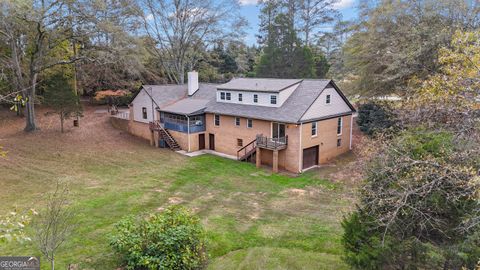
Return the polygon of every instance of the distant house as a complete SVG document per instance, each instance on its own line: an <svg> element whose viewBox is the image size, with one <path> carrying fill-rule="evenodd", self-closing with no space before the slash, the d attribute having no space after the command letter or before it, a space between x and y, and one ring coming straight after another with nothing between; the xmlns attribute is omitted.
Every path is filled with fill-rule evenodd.
<svg viewBox="0 0 480 270"><path fill-rule="evenodd" d="M219 85L198 83L198 72L189 72L187 85L144 85L132 101L130 109L129 130L132 134L148 139L152 145L160 146L164 145L175 150L183 150L190 152L206 149L233 156L240 160L255 161L257 165L270 164L275 172L281 169L293 172L300 172L331 160L335 157L350 150L352 146L352 115L355 109L332 80L244 78L233 79L227 83Z"/></svg>

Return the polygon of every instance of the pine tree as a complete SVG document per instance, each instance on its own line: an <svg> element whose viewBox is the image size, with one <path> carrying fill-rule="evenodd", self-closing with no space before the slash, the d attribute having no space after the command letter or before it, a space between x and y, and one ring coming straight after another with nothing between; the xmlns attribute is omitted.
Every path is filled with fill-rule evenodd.
<svg viewBox="0 0 480 270"><path fill-rule="evenodd" d="M45 101L46 105L50 107L53 111L53 113L59 114L61 125L61 132L64 133L64 120L69 118L73 116L81 116L82 108L78 96L74 92L73 86L65 74L61 72L59 72L50 77L46 82L45 97Z"/></svg>

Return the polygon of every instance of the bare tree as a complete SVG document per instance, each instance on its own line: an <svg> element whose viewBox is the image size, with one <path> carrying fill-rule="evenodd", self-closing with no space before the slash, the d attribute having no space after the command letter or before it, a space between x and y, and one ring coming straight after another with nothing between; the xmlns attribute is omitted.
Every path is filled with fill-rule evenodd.
<svg viewBox="0 0 480 270"><path fill-rule="evenodd" d="M207 46L217 40L226 39L230 37L243 34L242 28L245 24L244 19L238 14L239 6L237 0L222 0L218 1L214 0L197 1L185 0L140 0L144 7L140 12L142 15L144 25L146 32L154 43L151 47L153 55L155 54L163 68L167 73L169 80L179 84L183 84L185 69L192 68L195 64L196 55L203 46Z"/></svg>
<svg viewBox="0 0 480 270"><path fill-rule="evenodd" d="M56 182L55 190L46 197L47 204L45 209L39 212L37 217L33 220L32 224L34 229L34 235L33 239L43 255L51 262L51 269L54 270L55 262L55 256L58 250L71 234L74 228L73 221L74 212L73 211L69 204L69 190L66 184L59 181Z"/></svg>
<svg viewBox="0 0 480 270"><path fill-rule="evenodd" d="M304 36L304 45L311 45L312 41L312 35L317 33L318 29L329 23L331 23L339 16L339 12L334 9L334 4L338 2L338 0L302 0L299 7L300 15L300 29Z"/></svg>

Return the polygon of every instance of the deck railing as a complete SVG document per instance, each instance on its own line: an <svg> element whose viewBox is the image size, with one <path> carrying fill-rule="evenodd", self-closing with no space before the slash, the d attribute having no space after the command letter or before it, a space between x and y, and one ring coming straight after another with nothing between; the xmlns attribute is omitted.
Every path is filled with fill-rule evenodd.
<svg viewBox="0 0 480 270"><path fill-rule="evenodd" d="M285 149L287 147L288 143L288 136L276 138L271 138L260 135L257 135L256 139L256 143L258 147L275 150Z"/></svg>

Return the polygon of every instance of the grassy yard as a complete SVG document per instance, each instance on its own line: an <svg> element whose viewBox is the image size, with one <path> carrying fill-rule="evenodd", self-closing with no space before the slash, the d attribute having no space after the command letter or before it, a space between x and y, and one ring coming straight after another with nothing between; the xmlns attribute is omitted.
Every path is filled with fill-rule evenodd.
<svg viewBox="0 0 480 270"><path fill-rule="evenodd" d="M0 160L0 215L14 208L23 209L40 208L42 195L53 188L53 183L59 178L69 182L72 192L72 203L77 210L75 235L65 245L57 257L57 269L65 269L68 264L78 264L80 269L115 269L120 266L120 261L108 246L108 237L114 223L126 215L160 211L170 204L183 204L200 217L207 231L210 258L209 269L347 269L341 259L342 251L340 240L342 231L339 223L343 214L350 210L353 203L351 187L319 177L319 173L314 171L294 178L255 168L252 164L242 163L208 155L192 158L188 158L166 150L151 148L144 142L111 128L105 116L95 115L92 110L87 110L81 129L73 129L62 135L58 133L55 119L44 117L41 122L42 130L34 135L25 135L20 130L23 123L16 120L3 122L5 129L0 128L0 143L9 151L7 160ZM0 246L0 255L40 255L31 244L8 243ZM44 260L42 269L48 269Z"/></svg>

